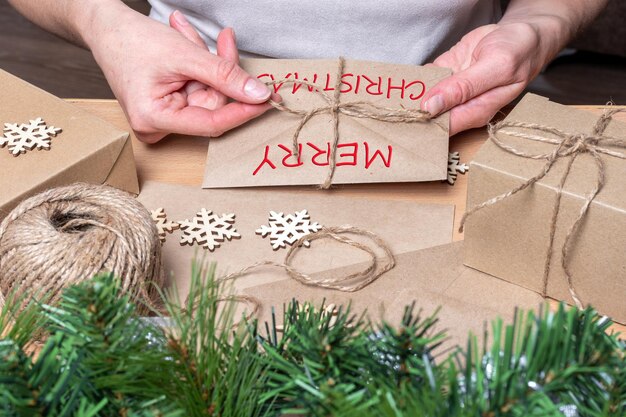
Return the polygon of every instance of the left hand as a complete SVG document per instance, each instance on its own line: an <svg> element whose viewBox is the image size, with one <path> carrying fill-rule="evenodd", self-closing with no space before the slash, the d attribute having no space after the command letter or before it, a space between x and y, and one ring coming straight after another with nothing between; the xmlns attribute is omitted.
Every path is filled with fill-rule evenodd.
<svg viewBox="0 0 626 417"><path fill-rule="evenodd" d="M501 108L515 99L541 70L546 61L546 54L542 53L541 38L533 25L525 23L505 23L482 26L468 33L452 48L437 58L432 65L451 68L453 73L450 77L442 80L426 93L422 101L422 109L431 112L434 116L450 109L450 135L469 129L486 125Z"/></svg>

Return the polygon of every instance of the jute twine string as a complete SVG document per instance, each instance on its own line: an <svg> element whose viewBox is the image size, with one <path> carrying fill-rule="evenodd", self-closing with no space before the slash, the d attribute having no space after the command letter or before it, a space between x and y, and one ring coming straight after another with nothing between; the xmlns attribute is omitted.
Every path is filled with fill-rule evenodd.
<svg viewBox="0 0 626 417"><path fill-rule="evenodd" d="M155 307L154 302L159 299L158 288L164 284L164 275L161 263L161 247L156 229L149 212L129 194L107 186L77 183L69 186L51 189L26 200L16 207L0 224L0 305L4 305L3 294L15 293L19 295L32 290L36 295L46 297L47 302L53 304L59 301L63 288L90 278L100 272L112 272L120 281L122 291L141 301L138 305L139 313L146 313Z"/></svg>
<svg viewBox="0 0 626 417"><path fill-rule="evenodd" d="M322 114L330 114L333 126L333 139L329 157L329 168L326 179L320 186L321 189L327 189L331 187L336 168L336 162L337 147L339 143L339 114L357 118L366 118L391 123L421 123L430 122L433 118L430 113L419 109L389 108L365 101L340 102L342 76L344 71L345 59L340 56L336 79L332 96L326 93L321 86L302 80L288 78L266 82L267 85L288 84L301 84L310 87L325 100L326 105L307 110L299 110L290 108L281 103L270 100L269 103L275 108L280 111L301 117L292 137L293 147L292 154L297 158L299 154L299 144L298 140L301 130L314 116ZM448 130L444 127L435 122L441 129Z"/></svg>
<svg viewBox="0 0 626 417"><path fill-rule="evenodd" d="M303 236L290 247L283 263L271 261L262 261L251 265L237 272L221 277L219 281L235 280L263 267L269 266L284 269L291 278L305 285L337 290L345 292L355 292L369 285L395 266L395 258L388 245L378 236L372 232L352 226L348 225L337 227L326 227L317 232ZM310 275L300 271L292 265L295 256L301 249L305 241L311 242L320 239L331 239L363 251L369 255L370 260L364 269L344 276L338 276L330 278L315 278ZM373 249L362 243L345 236L347 234L366 237L370 239L385 253L381 260Z"/></svg>
<svg viewBox="0 0 626 417"><path fill-rule="evenodd" d="M348 292L355 292L369 285L387 272L395 267L395 258L389 246L375 233L348 225L337 227L324 227L320 231L303 236L290 247L282 263L273 261L260 261L233 273L216 278L217 282L235 281L266 267L276 267L284 270L290 278L305 285ZM295 255L303 248L305 240L310 242L321 239L331 239L363 251L369 255L370 259L365 268L359 271L342 276L337 276L330 278L315 278L308 274L302 272L292 265ZM243 318L244 322L258 316L262 310L262 303L254 296L239 294L235 294L219 298L216 302L225 302L244 303L253 307ZM378 256L374 249L362 243L345 236L347 234L366 237L373 241L383 253L382 258ZM235 328L243 322L238 320L231 327Z"/></svg>
<svg viewBox="0 0 626 417"><path fill-rule="evenodd" d="M597 169L597 175L594 187L586 197L576 219L567 231L562 249L561 265L565 274L569 292L577 306L582 309L584 305L574 286L572 272L570 268L570 259L573 242L592 203L605 184L606 174L605 164L601 154L626 160L626 154L606 147L607 146L626 148L626 140L603 134L615 114L626 111L623 109L609 109L597 121L591 134L569 133L556 128L534 123L514 122L501 122L488 126L489 139L504 151L524 158L547 161L539 173L511 190L477 205L466 212L461 221L460 231L462 232L467 218L478 211L496 204L531 186L546 176L558 160L566 158L566 165L557 187L557 193L551 217L549 239L545 259L542 281L542 295L546 297L557 222L563 187L569 175L573 164L579 155L586 153L592 156ZM503 142L498 136L498 133L528 140L556 145L555 149L548 153L530 153ZM508 128L521 128L539 132L537 134L506 130ZM543 136L541 133L553 134L555 138Z"/></svg>

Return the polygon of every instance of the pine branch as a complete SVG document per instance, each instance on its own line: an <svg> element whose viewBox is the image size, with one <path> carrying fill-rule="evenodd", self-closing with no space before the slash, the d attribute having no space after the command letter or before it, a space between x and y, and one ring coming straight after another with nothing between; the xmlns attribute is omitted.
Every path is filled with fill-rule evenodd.
<svg viewBox="0 0 626 417"><path fill-rule="evenodd" d="M37 392L30 388L29 379L32 364L30 359L23 351L17 343L10 339L6 339L0 342L0 415L7 416L32 415L41 415L40 411L37 410L36 403Z"/></svg>
<svg viewBox="0 0 626 417"><path fill-rule="evenodd" d="M548 415L558 411L559 407L572 406L587 416L601 416L609 398L606 392L615 381L618 346L616 337L605 334L610 322L590 310L580 311L573 308L566 310L562 304L555 313L546 311L539 316L529 313L524 321L522 314L517 314L513 324L505 327L500 319L493 323L493 340L491 349L480 356L477 352L475 337L468 345L466 352L461 353L462 358L458 361L462 376L458 379L456 369L453 365L449 384L454 395L458 395L465 408L474 410L478 413L496 412L502 415Z"/></svg>
<svg viewBox="0 0 626 417"><path fill-rule="evenodd" d="M229 301L229 288L224 287L214 280L215 267L206 269L194 263L189 293L182 309L178 302L178 296L175 292L169 296L166 304L171 325L167 336L170 355L175 364L175 374L172 379L172 386L169 395L188 416L253 417L260 415L262 408L258 401L264 380L264 369L255 339L249 331L246 323L242 320L239 325L235 324L236 304Z"/></svg>
<svg viewBox="0 0 626 417"><path fill-rule="evenodd" d="M32 348L32 343L42 336L42 329L45 319L40 313L39 303L47 301L45 297L31 297L26 293L19 295L15 292L11 292L7 297L0 309L0 338L10 339L20 347L28 350Z"/></svg>
<svg viewBox="0 0 626 417"><path fill-rule="evenodd" d="M57 307L43 306L41 317L46 320L50 336L32 364L14 352L21 377L21 381L0 380L0 393L9 393L17 386L21 386L22 397L27 399L25 387L30 391L29 404L35 413L22 413L22 402L16 398L5 403L8 415L29 415L38 414L48 416L87 415L95 413L99 415L127 415L133 412L145 415L155 414L172 416L176 414L161 392L159 380L169 373L166 353L158 343L154 343L154 336L163 333L160 329L143 324L134 316L134 307L127 296L122 296L117 279L107 275L67 288L60 303Z"/></svg>
<svg viewBox="0 0 626 417"><path fill-rule="evenodd" d="M181 306L175 293L166 300L168 317L159 317L164 326L137 316L132 301L120 291L119 281L108 275L100 276L66 290L58 306L9 302L0 312L0 416L193 416L250 417L280 416L288 414L327 417L458 417L541 416L564 417L568 409L580 417L626 416L626 346L614 335L606 335L610 321L589 309L581 311L561 305L556 312L518 313L510 326L496 319L478 349L477 337L470 337L467 346L450 354L439 350L446 334L436 330L436 313L427 317L410 305L398 325L383 323L375 325L352 313L350 307L331 309L293 302L284 307L283 328L279 328L276 320L265 324L263 335L255 323L239 319L229 288L215 281L214 269L195 266L188 298ZM30 356L28 340L41 336L44 327L49 337L36 356Z"/></svg>

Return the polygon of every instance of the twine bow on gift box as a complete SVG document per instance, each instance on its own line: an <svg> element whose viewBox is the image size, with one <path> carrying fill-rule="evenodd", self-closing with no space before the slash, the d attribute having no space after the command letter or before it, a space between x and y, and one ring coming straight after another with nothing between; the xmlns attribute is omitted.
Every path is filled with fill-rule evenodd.
<svg viewBox="0 0 626 417"><path fill-rule="evenodd" d="M594 187L586 199L576 219L567 232L562 249L561 265L566 277L569 292L577 307L582 308L583 304L573 285L572 273L569 267L569 263L573 241L592 203L605 184L606 174L605 164L602 155L606 155L617 158L626 159L626 153L614 151L605 146L626 148L626 140L610 136L604 133L614 114L626 111L622 109L612 109L605 112L597 121L591 134L569 133L556 128L534 123L510 122L505 121L489 126L488 130L489 138L493 143L506 152L525 158L538 160L545 159L546 163L538 174L511 190L488 200L472 208L465 213L461 221L460 231L462 232L467 218L481 209L491 206L514 195L538 182L548 174L559 159L567 158L566 166L557 188L557 195L553 208L550 225L550 232L542 281L542 296L546 297L557 222L559 213L563 187L569 175L572 166L577 157L585 153L592 156L597 168L597 179ZM557 145L552 152L541 154L530 153L505 143L497 137L498 133L529 140ZM507 128L523 128L537 133L527 133L505 130ZM547 133L556 136L552 137L542 136L541 133Z"/></svg>
<svg viewBox="0 0 626 417"><path fill-rule="evenodd" d="M280 111L302 117L293 134L293 147L292 154L297 158L299 154L299 145L298 138L303 127L315 116L321 114L331 114L333 129L333 140L329 157L329 170L325 180L319 187L323 189L331 188L336 166L336 155L339 142L339 114L357 118L366 118L391 123L423 123L433 121L433 116L428 112L419 109L391 108L377 105L367 101L340 102L341 83L345 65L345 59L340 56L336 79L332 96L324 92L322 87L306 81L289 78L267 82L266 85L291 84L301 84L310 87L326 101L326 105L307 110L292 109L281 103L270 100L269 103L275 108ZM435 122L439 126L447 132L447 128Z"/></svg>

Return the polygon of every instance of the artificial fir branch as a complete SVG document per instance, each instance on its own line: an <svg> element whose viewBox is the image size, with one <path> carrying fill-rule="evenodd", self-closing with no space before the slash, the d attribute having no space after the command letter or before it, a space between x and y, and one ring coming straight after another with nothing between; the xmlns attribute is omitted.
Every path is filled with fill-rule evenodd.
<svg viewBox="0 0 626 417"><path fill-rule="evenodd" d="M438 331L436 314L427 317L410 305L398 325L372 323L352 313L350 306L332 311L295 301L285 306L282 325L278 319L260 326L241 320L223 285L214 279L214 270L195 267L187 300L180 304L175 294L166 299L167 317L158 318L162 325L137 316L131 300L122 294L117 280L107 274L68 288L56 307L13 300L0 309L0 416L183 416L262 417L292 415L328 417L466 417L533 416L622 417L626 415L626 368L624 343L606 332L610 322L590 309L582 311L561 306L555 311L518 312L509 326L496 319L480 343L472 336L465 347L449 352L441 352L445 334ZM42 336L42 328L48 333L44 344L34 356L28 342Z"/></svg>
<svg viewBox="0 0 626 417"><path fill-rule="evenodd" d="M611 322L590 310L580 311L560 305L556 312L545 311L536 316L531 312L525 317L517 313L513 324L506 326L499 319L493 324L491 349L479 355L474 337L465 352L461 352L463 365L458 378L454 368L448 385L460 394L460 400L466 410L474 410L479 414L494 412L498 415L552 415L555 409L573 406L584 416L605 416L603 408L610 400L606 391L613 385L620 366L620 348L616 336L607 336L606 331Z"/></svg>
<svg viewBox="0 0 626 417"><path fill-rule="evenodd" d="M227 301L228 297L224 297L225 289L214 280L214 267L207 270L194 263L189 293L185 303L181 306L178 302L178 294L174 293L169 296L166 305L170 325L167 330L168 346L174 365L174 375L170 376L172 385L169 394L186 416L253 417L260 415L262 407L258 399L264 382L262 359L257 349L257 343L244 321L236 325L236 304Z"/></svg>

